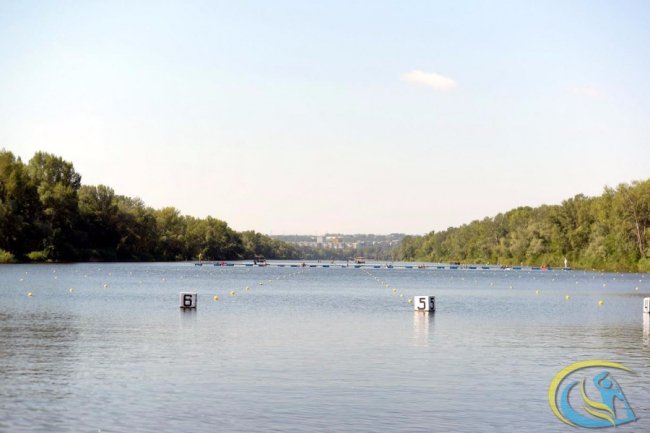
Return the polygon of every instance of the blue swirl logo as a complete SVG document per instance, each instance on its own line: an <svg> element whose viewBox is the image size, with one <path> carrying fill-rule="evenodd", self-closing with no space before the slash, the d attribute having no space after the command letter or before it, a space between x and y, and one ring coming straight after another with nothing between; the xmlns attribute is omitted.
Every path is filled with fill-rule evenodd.
<svg viewBox="0 0 650 433"><path fill-rule="evenodd" d="M600 395L600 402L589 396L586 390L586 378L579 380L565 380L578 371L588 368L602 368L611 369L633 373L630 369L620 364L608 361L595 360L574 363L558 372L551 382L548 392L549 403L553 412L562 422L575 427L595 428L612 427L636 421L637 419L620 386L608 370L601 370L591 378L593 385Z"/></svg>

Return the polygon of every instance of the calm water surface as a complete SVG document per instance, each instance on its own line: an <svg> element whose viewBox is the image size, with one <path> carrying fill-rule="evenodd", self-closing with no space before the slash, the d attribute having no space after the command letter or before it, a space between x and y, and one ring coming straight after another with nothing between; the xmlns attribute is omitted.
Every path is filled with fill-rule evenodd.
<svg viewBox="0 0 650 433"><path fill-rule="evenodd" d="M550 410L547 395L550 380L559 370L574 362L598 358L622 363L636 373L612 372L640 420L615 429L624 432L650 432L650 326L642 313L642 298L650 295L649 276L550 271L291 268L201 267L185 264L159 264L0 265L0 432L213 432L217 431L428 432L555 432L580 430L561 423ZM414 313L407 299L422 294L436 295L436 314ZM178 307L178 293L187 290L199 292L197 311L182 312Z"/></svg>

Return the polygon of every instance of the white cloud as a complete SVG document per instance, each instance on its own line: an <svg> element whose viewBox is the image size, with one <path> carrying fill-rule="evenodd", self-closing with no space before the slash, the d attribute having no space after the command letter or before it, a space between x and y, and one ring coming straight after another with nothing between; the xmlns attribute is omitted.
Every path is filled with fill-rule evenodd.
<svg viewBox="0 0 650 433"><path fill-rule="evenodd" d="M404 81L430 87L436 90L445 91L454 89L457 85L456 81L450 78L434 73L429 73L419 70L413 70L401 75L401 80Z"/></svg>
<svg viewBox="0 0 650 433"><path fill-rule="evenodd" d="M603 99L606 95L604 91L600 89L593 87L585 86L587 87L575 87L570 90L575 95L588 98L595 99Z"/></svg>

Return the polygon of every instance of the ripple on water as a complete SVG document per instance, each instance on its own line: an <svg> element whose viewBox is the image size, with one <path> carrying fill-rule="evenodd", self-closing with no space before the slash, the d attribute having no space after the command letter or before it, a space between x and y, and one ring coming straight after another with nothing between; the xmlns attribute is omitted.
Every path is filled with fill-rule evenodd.
<svg viewBox="0 0 650 433"><path fill-rule="evenodd" d="M650 287L640 276L561 272L536 273L378 269L217 268L187 264L36 265L32 266L8 265L0 275L0 431L22 432L85 431L129 432L186 431L366 432L371 431L527 431L556 432L562 425L549 410L546 394L550 379L564 366L582 359L609 359L628 365L637 375L617 377L640 420L633 426L618 426L617 431L650 430L650 330L642 324L641 301ZM437 313L429 315L415 314L406 299L425 294L436 295ZM182 312L178 309L178 291L198 291L198 310ZM25 283L36 296L25 297Z"/></svg>

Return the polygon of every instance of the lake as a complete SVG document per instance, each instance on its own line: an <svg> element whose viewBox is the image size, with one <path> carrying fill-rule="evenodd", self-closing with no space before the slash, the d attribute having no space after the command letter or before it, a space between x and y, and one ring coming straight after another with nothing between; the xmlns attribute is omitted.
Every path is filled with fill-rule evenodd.
<svg viewBox="0 0 650 433"><path fill-rule="evenodd" d="M549 382L560 370L578 361L603 360L619 363L633 371L609 370L623 391L638 420L615 428L624 432L650 431L650 326L642 311L643 297L650 297L650 276L641 274L614 274L577 271L433 269L244 267L196 266L191 263L157 264L117 264L0 265L0 432L378 432L577 431L557 418L549 407ZM435 295L436 314L416 313L407 300L417 295ZM198 292L197 310L179 309L180 291ZM572 403L580 393L572 390Z"/></svg>

